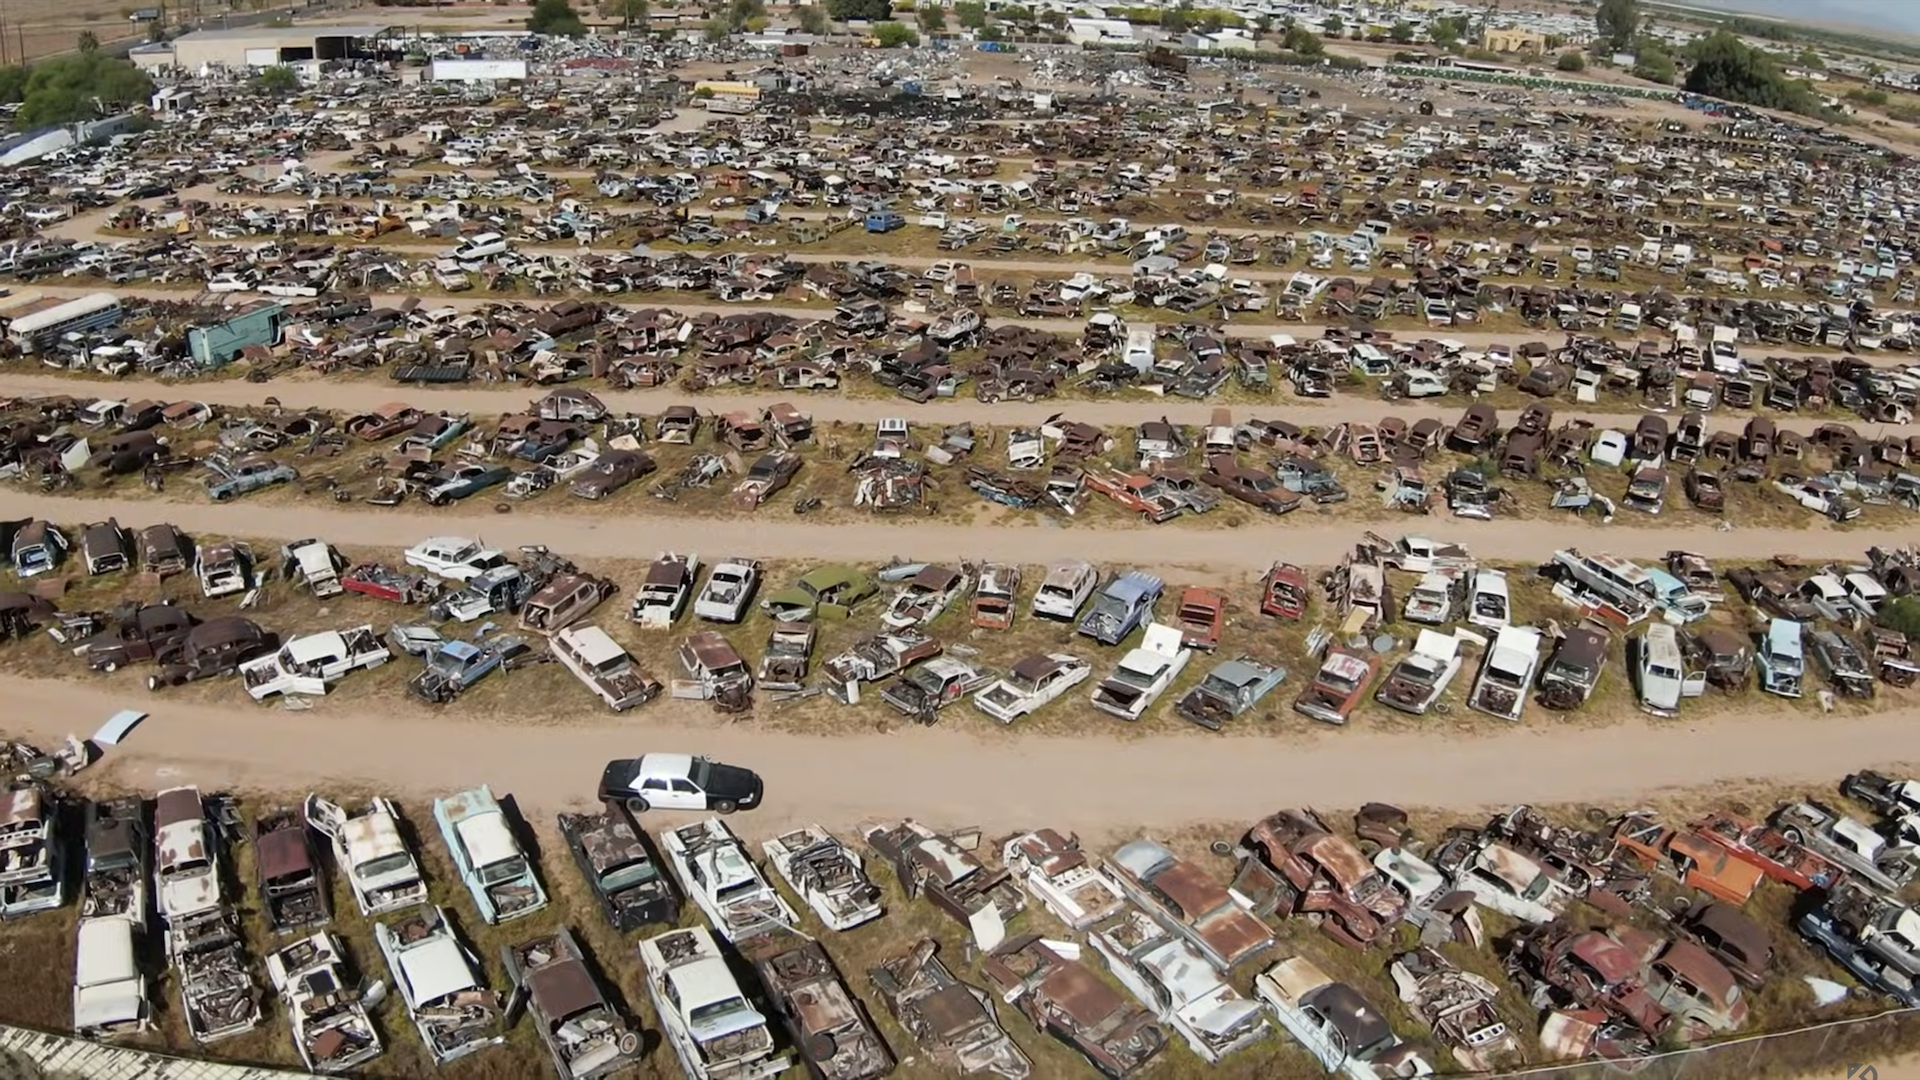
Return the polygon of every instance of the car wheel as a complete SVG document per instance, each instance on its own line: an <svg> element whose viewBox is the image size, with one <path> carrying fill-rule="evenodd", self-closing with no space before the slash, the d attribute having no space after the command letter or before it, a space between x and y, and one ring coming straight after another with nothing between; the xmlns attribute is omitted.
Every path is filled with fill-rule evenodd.
<svg viewBox="0 0 1920 1080"><path fill-rule="evenodd" d="M711 807L714 811L723 815L728 815L734 813L738 808L737 804L734 800L721 799L712 801Z"/></svg>
<svg viewBox="0 0 1920 1080"><path fill-rule="evenodd" d="M119 666L118 661L108 660L102 664L100 670L104 673L110 674L118 670Z"/></svg>
<svg viewBox="0 0 1920 1080"><path fill-rule="evenodd" d="M635 815L646 813L649 808L648 800L638 796L630 796L625 801L626 810Z"/></svg>

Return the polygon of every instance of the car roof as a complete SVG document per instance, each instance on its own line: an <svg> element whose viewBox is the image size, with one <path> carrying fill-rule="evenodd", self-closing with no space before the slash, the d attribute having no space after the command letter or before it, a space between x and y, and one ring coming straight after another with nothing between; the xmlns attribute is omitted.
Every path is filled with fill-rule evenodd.
<svg viewBox="0 0 1920 1080"><path fill-rule="evenodd" d="M681 753L647 753L640 758L636 772L636 779L651 777L686 778L690 775L695 759L693 755Z"/></svg>

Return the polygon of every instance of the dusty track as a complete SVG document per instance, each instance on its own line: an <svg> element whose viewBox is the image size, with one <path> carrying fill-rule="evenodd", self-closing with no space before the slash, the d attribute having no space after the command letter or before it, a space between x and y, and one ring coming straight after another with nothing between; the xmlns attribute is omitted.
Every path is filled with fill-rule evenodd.
<svg viewBox="0 0 1920 1080"><path fill-rule="evenodd" d="M695 395L678 386L617 392L589 386L614 411L653 413L668 405L692 402L712 411L758 410L777 402L791 402L821 422L872 423L880 418L904 416L917 422L945 424L965 422L1036 426L1057 415L1104 426L1124 426L1162 417L1184 425L1207 424L1218 403L1135 394L1099 399L1060 399L983 405L970 397L939 399L920 405L898 397L866 398L833 393L724 391ZM228 380L189 383L128 378L107 383L56 376L0 372L0 396L91 395L108 392L122 399L195 400L219 406L261 406L271 397L289 409L320 408L353 415L395 399L483 418L518 410L547 391L537 386L430 385L398 387L381 381L345 381L297 375L262 383ZM1388 414L1413 423L1430 417L1451 425L1460 415L1462 406L1383 401L1353 393L1318 404L1286 399L1234 406L1238 419L1278 420L1325 427L1345 422L1375 423ZM1630 428L1641 413L1555 409L1555 422L1578 420ZM1743 429L1748 416L1715 414L1705 418L1710 431ZM1920 433L1920 424L1855 425L1877 436ZM1502 424L1513 424L1521 410L1502 410ZM1813 418L1806 418L1804 430L1811 431Z"/></svg>
<svg viewBox="0 0 1920 1080"><path fill-rule="evenodd" d="M1371 797L1436 808L1465 809L1515 801L1618 801L1664 789L1760 778L1820 785L1906 745L1919 715L1892 712L1858 720L1820 719L1789 712L1756 712L1695 724L1631 722L1608 730L1546 724L1463 739L1456 731L1388 735L1359 730L1333 731L1302 744L1255 737L1165 736L1139 740L971 735L988 722L966 710L938 728L833 738L767 733L679 703L655 703L637 717L617 719L584 707L576 723L554 727L488 725L450 710L444 717L402 719L325 702L299 714L250 706L185 706L161 696L129 701L125 694L79 683L2 678L0 689L14 706L11 726L45 745L133 704L155 713L107 760L119 781L148 788L180 783L293 791L330 786L374 787L392 795L418 799L486 781L538 816L589 802L603 761L652 750L695 750L754 766L768 778L769 807L741 823L754 832L811 820L843 826L867 817L916 816L937 824L978 824L993 830L1069 824L1087 835L1251 819L1286 805L1352 806Z"/></svg>
<svg viewBox="0 0 1920 1080"><path fill-rule="evenodd" d="M416 513L402 509L271 507L107 498L59 498L0 490L0 518L51 517L61 520L116 518L126 524L170 521L192 534L295 539L320 535L339 545L399 548L431 535L473 535L501 547L539 543L574 557L647 557L654 549L720 551L760 557L878 561L895 556L962 557L1033 564L1072 557L1144 567L1175 566L1263 570L1278 558L1309 565L1334 565L1349 551L1363 529L1350 522L1325 524L1302 520L1254 523L1238 529L1184 530L1140 526L1116 529L942 525L876 516L871 524L818 525L781 513L690 519L666 514L616 517L562 512L564 501L529 507L526 513L494 514L479 506L460 511ZM1476 556L1497 561L1542 561L1554 549L1571 543L1633 559L1655 559L1678 547L1718 559L1751 559L1783 551L1808 559L1859 558L1869 545L1891 539L1882 534L1817 527L1802 530L1602 527L1568 518L1563 522L1432 523L1409 518L1404 528L1467 544ZM1391 535L1403 529L1396 521L1378 525Z"/></svg>

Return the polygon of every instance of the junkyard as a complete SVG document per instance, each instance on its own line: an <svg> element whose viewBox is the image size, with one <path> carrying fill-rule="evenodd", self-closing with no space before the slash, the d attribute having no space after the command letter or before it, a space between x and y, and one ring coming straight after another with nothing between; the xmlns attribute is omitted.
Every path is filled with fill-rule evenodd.
<svg viewBox="0 0 1920 1080"><path fill-rule="evenodd" d="M1920 542L1918 167L1891 122L1824 122L1628 77L1593 13L1284 2L1259 8L893 12L927 40L823 6L700 16L604 6L574 35L511 12L307 13L156 31L125 55L153 86L125 119L10 142L0 184L0 680L13 706L0 730L1 1033L88 1048L369 1078L1182 1077L1795 1077L1920 1050ZM1912 75L1819 39L1834 94Z"/></svg>

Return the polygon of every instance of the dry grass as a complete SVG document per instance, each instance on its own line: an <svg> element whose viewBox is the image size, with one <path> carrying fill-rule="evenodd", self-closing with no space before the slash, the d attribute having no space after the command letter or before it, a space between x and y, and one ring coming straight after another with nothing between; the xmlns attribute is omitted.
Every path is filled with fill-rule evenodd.
<svg viewBox="0 0 1920 1080"><path fill-rule="evenodd" d="M500 948L564 924L576 930L615 1002L642 1020L654 1048L638 1076L677 1076L671 1052L657 1043L658 1022L647 999L633 939L604 926L551 821L525 822L523 829L553 899L546 911L504 927L487 927L475 917L424 805L405 807L433 902L446 908L494 987L505 987ZM848 933L830 933L807 915L802 929L825 941L847 979L904 1065L896 1075L909 1079L938 1076L871 994L865 970L924 936L940 941L945 962L965 979L982 981L960 925L925 902L907 902L885 864L874 862L874 877L885 893L886 917ZM66 1023L75 912L70 909L0 925L0 953L12 971L48 971L45 981L11 980L0 992L0 1020L57 1029ZM1770 987L1753 997L1751 1030L1779 1029L1811 1020L1811 1005L1800 975L1847 980L1785 927L1802 903L1790 890L1768 883L1748 910L1774 931L1778 960ZM1356 985L1404 1035L1419 1039L1424 1033L1396 999L1386 969L1391 953L1413 941L1403 928L1394 948L1361 952L1339 946L1302 919L1273 923L1279 943L1270 960L1304 954L1335 978ZM1205 1066L1176 1040L1155 1070L1157 1075L1187 1080L1204 1076L1252 1080L1305 1080L1320 1073L1283 1035L1212 1068ZM501 1046L445 1068L457 1080L519 1080L547 1074L546 1054L530 1023L523 1020ZM1808 794L1755 783L1663 795L1648 806L1668 820L1682 821L1711 806L1760 813L1778 801ZM388 1052L361 1075L399 1080L434 1072L396 994L374 1012ZM282 1010L270 1002L267 1022L253 1032L211 1048L212 1057L288 1066L296 1063ZM332 930L342 937L354 961L374 978L388 978L365 920L336 874ZM1040 1036L1014 1010L1002 1007L1001 1020L1036 1064L1036 1077L1085 1075L1070 1049ZM1156 837L1225 880L1232 865L1209 851L1213 842L1238 840L1239 825L1185 829ZM1513 926L1489 914L1487 948L1449 945L1444 951L1464 967L1503 983L1499 954ZM177 989L169 973L156 988L162 1023L148 1043L192 1053L177 1008ZM242 907L247 943L256 965L276 944L258 907ZM1511 992L1501 998L1500 1009L1531 1052L1538 1017ZM1461 818L1415 809L1411 815L1418 842L1433 840ZM301 793L245 793L239 799L248 821L265 808L296 802ZM230 860L231 881L253 894L253 850L243 843ZM1603 813L1579 806L1545 807L1546 815L1565 824L1587 825ZM1036 906L1016 928L1071 938ZM1869 1014L1880 1005L1863 997L1820 1012L1824 1019ZM1572 916L1579 925L1604 925L1605 920L1581 905ZM1234 974L1235 985L1249 992L1254 969ZM980 853L995 864L998 842L989 838ZM365 793L332 792L341 802L358 804ZM1663 923L1650 914L1636 922L1660 932ZM1091 850L1105 852L1108 838L1088 838ZM1346 816L1329 811L1328 822L1344 830ZM1085 962L1110 979L1091 949ZM684 921L697 922L697 909L688 904Z"/></svg>

